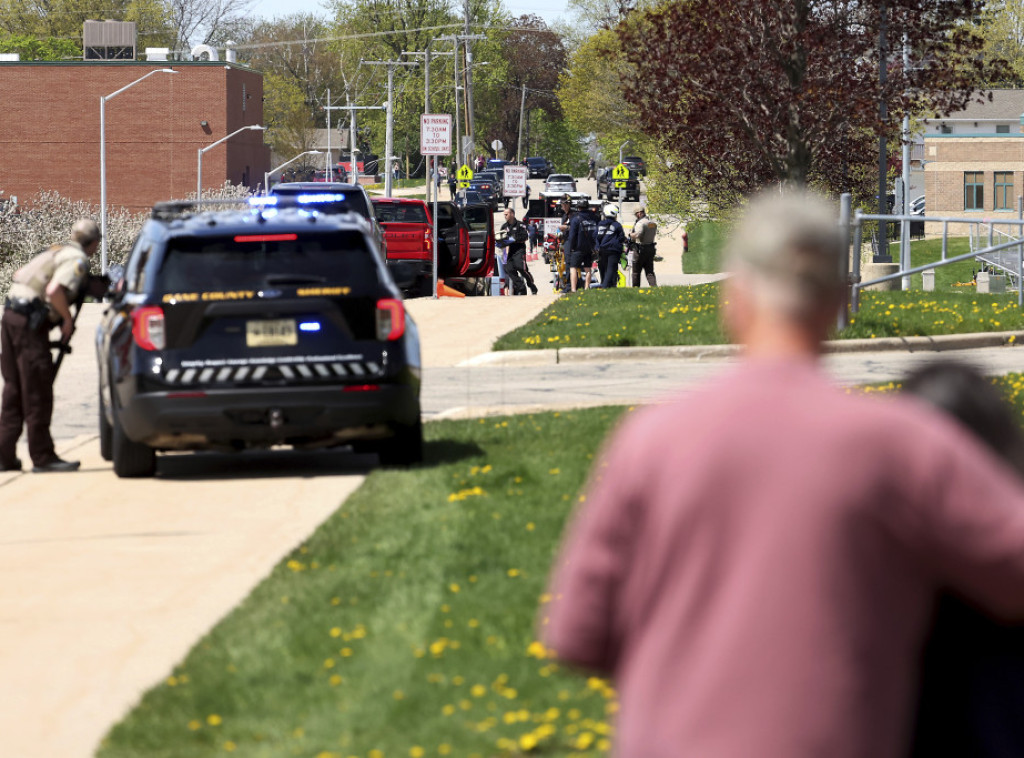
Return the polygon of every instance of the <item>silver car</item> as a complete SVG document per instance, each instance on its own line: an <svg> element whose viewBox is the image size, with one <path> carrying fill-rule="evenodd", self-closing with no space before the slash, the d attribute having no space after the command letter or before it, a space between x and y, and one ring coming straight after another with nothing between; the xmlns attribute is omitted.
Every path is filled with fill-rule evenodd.
<svg viewBox="0 0 1024 758"><path fill-rule="evenodd" d="M576 181L571 175L563 174L552 174L545 180L545 193L550 194L554 193L573 192L577 191Z"/></svg>

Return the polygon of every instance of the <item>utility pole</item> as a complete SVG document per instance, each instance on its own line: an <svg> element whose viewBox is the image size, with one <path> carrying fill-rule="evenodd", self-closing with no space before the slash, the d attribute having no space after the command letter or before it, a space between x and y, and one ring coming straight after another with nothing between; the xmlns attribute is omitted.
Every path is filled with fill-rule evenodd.
<svg viewBox="0 0 1024 758"><path fill-rule="evenodd" d="M516 158L517 162L522 163L523 158L522 153L522 143L523 125L525 106L526 86L523 82L522 89L521 105L518 136Z"/></svg>
<svg viewBox="0 0 1024 758"><path fill-rule="evenodd" d="M910 134L909 115L906 111L903 116L902 129L902 175L903 191L902 195L903 203L898 213L905 216L909 214L910 201L909 194L910 159ZM905 218L901 223L901 237L900 256L901 270L906 271L911 267L909 223ZM909 69L909 50L906 33L904 34L903 43L903 67L904 77ZM902 278L902 289L906 291L911 289L911 277L905 274Z"/></svg>
<svg viewBox="0 0 1024 758"><path fill-rule="evenodd" d="M332 163L331 140L331 112L330 108L331 102L330 89L328 86L327 91L326 121L327 125L327 153L325 162L326 180L328 183L332 182Z"/></svg>
<svg viewBox="0 0 1024 758"><path fill-rule="evenodd" d="M470 0L464 0L464 21L465 25L463 37L466 61L464 69L466 93L466 124L470 144L475 147L475 129L472 90L472 52L470 42L472 36L482 37L482 35L470 35Z"/></svg>
<svg viewBox="0 0 1024 758"><path fill-rule="evenodd" d="M403 52L402 55L407 56L422 56L424 60L425 71L424 76L424 114L430 114L430 65L432 57L450 55L454 56L454 52L448 52L434 53L431 49L432 44L442 38L435 38L428 42L425 51L407 52ZM428 159L426 174L426 202L430 202L433 189L433 179L430 169L430 162Z"/></svg>
<svg viewBox="0 0 1024 758"><path fill-rule="evenodd" d="M329 104L323 108L328 113L328 124L329 122L331 110L348 110L350 114L350 146L351 148L350 157L354 178L349 183L358 184L359 171L356 161L356 154L357 150L355 129L356 125L355 110L378 110L383 109L387 106L351 106L349 97L346 93L346 106L332 106Z"/></svg>
<svg viewBox="0 0 1024 758"><path fill-rule="evenodd" d="M395 69L400 66L412 67L419 66L417 62L401 61L361 61L366 65L382 65L387 67L388 85L388 100L386 108L387 119L386 124L385 169L385 197L392 197L392 176L393 128L394 124L393 117L393 79Z"/></svg>
<svg viewBox="0 0 1024 758"><path fill-rule="evenodd" d="M878 172L878 215L888 215L887 196L887 145L884 130L887 119L887 106L884 91L887 79L887 41L886 37L887 29L887 14L886 3L882 1L880 11L879 44L879 117L883 130L880 134L879 139ZM877 252L873 260L877 263L890 263L892 259L888 250L888 227L886 221L880 221L878 232L879 236Z"/></svg>

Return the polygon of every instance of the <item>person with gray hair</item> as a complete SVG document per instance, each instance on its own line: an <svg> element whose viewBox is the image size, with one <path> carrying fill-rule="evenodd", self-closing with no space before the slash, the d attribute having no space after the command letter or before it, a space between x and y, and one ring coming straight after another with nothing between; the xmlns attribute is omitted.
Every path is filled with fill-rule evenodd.
<svg viewBox="0 0 1024 758"><path fill-rule="evenodd" d="M54 370L50 352L49 330L60 326L62 342L68 343L73 330L73 318L70 307L86 283L90 258L98 248L101 235L95 220L83 218L73 224L68 242L52 246L39 254L14 274L0 323L0 373L4 382L0 412L0 472L21 470L22 465L16 454L16 445L24 426L27 432L29 452L35 473L75 471L79 468L79 462L62 460L57 456L49 428L52 415Z"/></svg>
<svg viewBox="0 0 1024 758"><path fill-rule="evenodd" d="M948 585L976 604L1006 617L1024 618L1024 490L1019 479L966 431L921 403L849 392L833 384L818 365L821 345L843 300L843 242L832 203L806 190L758 195L746 206L726 249L730 275L722 289L722 308L727 329L743 349L740 362L706 386L629 415L607 444L567 531L538 625L539 636L557 659L611 677L619 695L615 754L648 758L757 756L761 758L894 758L905 754L911 732L917 665L937 591Z"/></svg>

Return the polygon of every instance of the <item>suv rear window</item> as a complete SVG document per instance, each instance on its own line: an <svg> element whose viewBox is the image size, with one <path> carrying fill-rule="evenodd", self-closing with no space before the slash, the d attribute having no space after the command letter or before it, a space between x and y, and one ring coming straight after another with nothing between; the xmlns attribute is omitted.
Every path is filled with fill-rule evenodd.
<svg viewBox="0 0 1024 758"><path fill-rule="evenodd" d="M488 228L488 223L491 212L488 206L463 207L463 214L471 230L483 230Z"/></svg>
<svg viewBox="0 0 1024 758"><path fill-rule="evenodd" d="M388 203L375 203L376 216L379 222L390 223L429 223L426 211L422 205L411 204Z"/></svg>
<svg viewBox="0 0 1024 758"><path fill-rule="evenodd" d="M377 282L377 270L363 235L355 230L314 234L275 233L251 234L223 237L182 237L169 240L158 278L161 290L165 292L194 292L232 290L249 287L297 284Z"/></svg>

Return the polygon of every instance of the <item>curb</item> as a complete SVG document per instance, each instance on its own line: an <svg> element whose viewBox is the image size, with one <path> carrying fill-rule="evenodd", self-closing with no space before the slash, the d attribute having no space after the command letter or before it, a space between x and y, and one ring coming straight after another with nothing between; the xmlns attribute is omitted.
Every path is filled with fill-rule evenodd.
<svg viewBox="0 0 1024 758"><path fill-rule="evenodd" d="M499 351L482 354L461 362L457 366L536 366L569 363L609 363L625 361L639 362L672 359L702 360L734 357L740 353L740 347L732 344L713 345L641 347L565 348L542 350ZM863 352L903 351L910 352L936 352L1024 344L1024 331L1013 331L871 339L834 340L825 342L822 349L824 354L841 354Z"/></svg>

